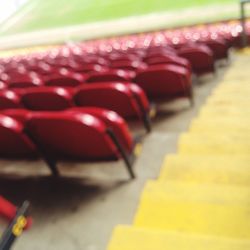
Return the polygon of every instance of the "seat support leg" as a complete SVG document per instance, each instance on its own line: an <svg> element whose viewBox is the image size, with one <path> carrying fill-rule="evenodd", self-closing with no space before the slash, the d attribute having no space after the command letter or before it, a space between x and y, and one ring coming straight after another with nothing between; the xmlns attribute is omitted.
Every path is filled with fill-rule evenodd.
<svg viewBox="0 0 250 250"><path fill-rule="evenodd" d="M120 152L123 159L126 167L131 179L137 178L136 177L132 167L132 163L129 156L124 148L120 143L117 137L111 129L107 129L107 133L113 142L116 146L119 151Z"/></svg>
<svg viewBox="0 0 250 250"><path fill-rule="evenodd" d="M54 177L58 177L60 175L59 171L57 167L57 160L53 157L47 154L45 150L42 148L40 144L31 133L28 132L30 131L25 131L26 135L30 138L35 145L40 155L44 161L47 165L51 172Z"/></svg>
<svg viewBox="0 0 250 250"><path fill-rule="evenodd" d="M150 133L152 129L151 120L149 114L144 108L141 102L135 94L134 96L136 101L139 107L142 114L142 119L147 132Z"/></svg>

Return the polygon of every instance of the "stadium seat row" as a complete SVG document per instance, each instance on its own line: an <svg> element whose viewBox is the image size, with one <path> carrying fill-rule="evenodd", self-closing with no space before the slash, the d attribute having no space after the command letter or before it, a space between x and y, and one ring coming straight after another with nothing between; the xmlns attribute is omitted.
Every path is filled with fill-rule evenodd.
<svg viewBox="0 0 250 250"><path fill-rule="evenodd" d="M147 132L151 130L150 120L149 116L150 108L148 100L142 89L136 85L131 83L118 83L112 82L110 83L102 83L83 86L75 89L71 88L51 87L46 86L37 88L27 88L20 90L4 90L0 91L0 110L21 109L27 109L35 111L60 111L72 108L73 106L86 107L91 106L105 108L116 112L125 119L129 119L136 118L143 121Z"/></svg>
<svg viewBox="0 0 250 250"><path fill-rule="evenodd" d="M0 153L1 157L13 159L24 158L42 158L47 164L54 176L58 176L57 162L60 160L115 160L122 158L124 161L131 178L135 177L132 167L134 156L134 149L136 142L132 137L124 120L116 112L98 108L72 108L68 110L60 112L33 112L26 110L12 110L8 115L0 114Z"/></svg>
<svg viewBox="0 0 250 250"><path fill-rule="evenodd" d="M95 54L98 53L104 53L112 51L124 51L132 49L137 49L161 46L170 46L179 47L184 44L191 43L200 43L200 42L209 44L210 41L214 41L223 40L230 46L237 47L241 47L241 37L242 27L240 21L230 21L227 22L203 25L199 25L188 27L174 29L162 30L162 31L131 35L129 35L118 37L114 37L100 40L85 42L77 46L70 44L65 48L64 53L70 52L79 53L79 46L82 51ZM250 23L248 20L246 23L246 32L249 38L250 36ZM56 49L54 52L56 53Z"/></svg>
<svg viewBox="0 0 250 250"><path fill-rule="evenodd" d="M93 56L87 55L77 56L72 54L67 56L59 53L56 57L52 57L51 53L45 54L42 58L38 57L30 58L12 58L9 60L1 62L2 68L0 69L2 81L15 86L16 78L21 78L25 76L32 78L41 78L44 82L49 82L53 76L61 75L66 78L71 72L71 77L76 79L75 82L79 81L84 82L91 82L96 73L114 71L114 73L117 69L128 70L123 77L130 80L134 78L136 73L146 70L149 67L153 65L166 64L171 64L184 67L191 72L191 68L196 74L201 74L214 71L214 56L216 51L214 52L208 47L204 45L199 45L187 45L181 48L176 51L172 48L160 47L151 48L150 52L142 61L141 55L135 54L139 51L127 51L126 54L120 52L118 53L109 53L109 55L97 55ZM225 43L222 50L223 58L227 58L228 48ZM106 56L109 56L109 61L112 60L109 63ZM37 81L37 85L42 81Z"/></svg>
<svg viewBox="0 0 250 250"><path fill-rule="evenodd" d="M179 96L190 96L192 86L191 83L191 73L187 68L180 66L169 64L162 64L160 65L154 65L138 72L135 77L131 79L131 72L126 71L122 70L112 70L100 72L92 73L89 79L89 83L118 81L119 82L133 82L139 85L145 92L148 97L153 100L162 99L168 99L172 97ZM68 74L67 76L59 75L53 77L47 82L47 86L75 87L84 84L74 77L74 74ZM38 86L36 81L26 76L26 78L17 78L18 82L13 82L9 84L9 88L15 89L20 88L43 86L40 80Z"/></svg>

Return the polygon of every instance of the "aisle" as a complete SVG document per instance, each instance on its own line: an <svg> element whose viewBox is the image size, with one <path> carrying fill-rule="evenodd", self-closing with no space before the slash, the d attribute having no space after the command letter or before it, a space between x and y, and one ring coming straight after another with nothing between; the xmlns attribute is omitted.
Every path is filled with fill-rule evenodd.
<svg viewBox="0 0 250 250"><path fill-rule="evenodd" d="M114 231L108 250L192 250L226 250L237 249L241 250L250 249L250 134L250 91L249 68L250 62L249 49L237 56L236 60L225 76L221 83L207 100L206 104L202 107L197 118L193 120L188 131L180 136L178 146L178 153L174 155L167 155L162 167L160 176L158 180L149 180L144 188L133 226L118 226Z"/></svg>

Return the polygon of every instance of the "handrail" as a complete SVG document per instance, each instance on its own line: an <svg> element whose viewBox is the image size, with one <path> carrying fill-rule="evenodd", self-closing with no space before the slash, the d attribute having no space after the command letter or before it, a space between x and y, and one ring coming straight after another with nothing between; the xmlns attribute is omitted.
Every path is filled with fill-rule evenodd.
<svg viewBox="0 0 250 250"><path fill-rule="evenodd" d="M248 39L246 31L246 20L245 5L248 3L250 3L250 0L241 0L240 3L241 18L242 34L241 32L242 42L242 47L246 47L248 44Z"/></svg>

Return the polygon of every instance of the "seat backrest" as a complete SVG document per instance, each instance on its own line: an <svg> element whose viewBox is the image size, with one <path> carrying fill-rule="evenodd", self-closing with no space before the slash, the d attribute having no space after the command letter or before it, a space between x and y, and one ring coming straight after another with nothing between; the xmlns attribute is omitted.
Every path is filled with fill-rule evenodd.
<svg viewBox="0 0 250 250"><path fill-rule="evenodd" d="M7 87L7 86L3 81L2 82L0 78L0 90L6 89Z"/></svg>
<svg viewBox="0 0 250 250"><path fill-rule="evenodd" d="M13 109L22 108L21 100L18 94L11 90L1 90L0 93L0 110L7 109Z"/></svg>
<svg viewBox="0 0 250 250"><path fill-rule="evenodd" d="M128 88L129 87L137 102L138 104L138 101L145 112L149 111L150 107L149 101L145 93L142 88L138 85L133 83L127 83Z"/></svg>
<svg viewBox="0 0 250 250"><path fill-rule="evenodd" d="M134 82L138 84L146 93L150 98L171 97L175 95L178 95L182 93L187 92L188 87L184 76L185 68L179 66L173 65L154 65L145 70L138 72L136 78L135 76Z"/></svg>
<svg viewBox="0 0 250 250"><path fill-rule="evenodd" d="M147 61L146 61L148 65L169 64L171 64L184 67L191 71L191 66L188 60L187 59L176 56L153 56L149 58L148 57Z"/></svg>
<svg viewBox="0 0 250 250"><path fill-rule="evenodd" d="M26 75L28 76L19 76L11 77L8 81L8 88L21 88L34 87L38 87L43 85L43 83L41 79L37 77L34 77L36 78Z"/></svg>
<svg viewBox="0 0 250 250"><path fill-rule="evenodd" d="M82 83L79 80L69 76L62 76L58 75L57 77L56 75L51 77L49 76L45 83L45 85L50 86L67 87L75 87L80 85Z"/></svg>
<svg viewBox="0 0 250 250"><path fill-rule="evenodd" d="M0 147L0 156L3 157L17 158L22 157L20 158L27 157L31 157L36 155L36 149L34 145L24 132L24 125L18 121L8 116L0 114L0 142L1 140Z"/></svg>
<svg viewBox="0 0 250 250"><path fill-rule="evenodd" d="M31 88L25 89L25 90L22 95L22 101L25 107L31 110L42 110L46 111L53 110L64 110L68 108L73 106L72 96L69 90L59 87L48 87L44 86L46 87L35 88Z"/></svg>
<svg viewBox="0 0 250 250"><path fill-rule="evenodd" d="M22 123L22 124L26 124L25 123L29 118L32 113L30 110L24 109L8 109L4 110L1 110L0 112L3 116L4 115L8 116Z"/></svg>
<svg viewBox="0 0 250 250"><path fill-rule="evenodd" d="M80 160L87 159L105 159L117 157L118 154L115 147L106 132L107 128L105 124L99 119L89 114L76 114L64 112L43 112L41 113L37 113L32 116L27 123L27 127L32 137L41 148L49 154L62 158L66 157Z"/></svg>
<svg viewBox="0 0 250 250"><path fill-rule="evenodd" d="M137 116L140 112L135 99L131 91L127 85L122 83L116 83L96 83L89 85L87 85L77 89L74 97L75 103L79 106L92 106L105 108L116 112L123 117L128 118Z"/></svg>
<svg viewBox="0 0 250 250"><path fill-rule="evenodd" d="M133 72L129 71L112 69L113 70L108 70L104 72L97 72L89 74L89 76L86 81L90 83L95 82L108 82L115 81L126 82L130 81L133 76Z"/></svg>
<svg viewBox="0 0 250 250"><path fill-rule="evenodd" d="M214 56L212 51L206 46L199 46L197 47L185 47L181 48L178 52L179 56L183 57L189 60L195 73L199 73L200 71L201 70L206 72L213 71L214 69Z"/></svg>
<svg viewBox="0 0 250 250"><path fill-rule="evenodd" d="M76 72L86 73L95 72L101 72L107 70L107 68L98 64L93 63L89 63L87 64L82 64L77 67L73 68L72 70Z"/></svg>
<svg viewBox="0 0 250 250"><path fill-rule="evenodd" d="M124 147L130 153L133 147L133 140L128 127L126 123L123 118L116 113L116 112L101 108L91 107L75 107L73 108L69 109L65 112L82 113L87 113L92 115L96 117L105 123L108 128L111 128L117 137L119 141Z"/></svg>
<svg viewBox="0 0 250 250"><path fill-rule="evenodd" d="M139 61L120 60L116 60L118 61L113 61L111 64L111 68L114 68L121 69L134 71L140 69L144 69L148 66L147 65Z"/></svg>

